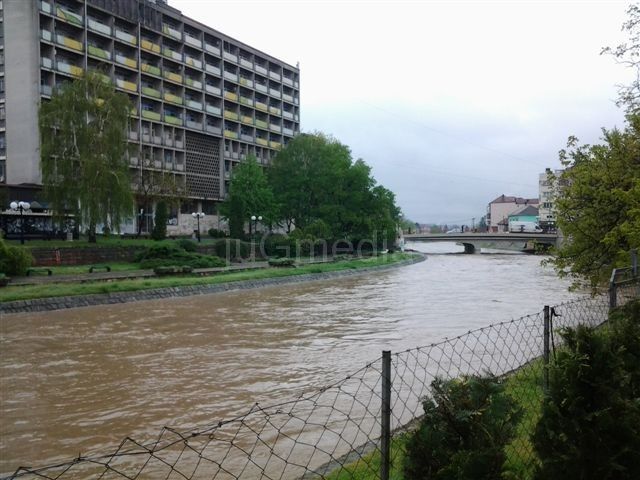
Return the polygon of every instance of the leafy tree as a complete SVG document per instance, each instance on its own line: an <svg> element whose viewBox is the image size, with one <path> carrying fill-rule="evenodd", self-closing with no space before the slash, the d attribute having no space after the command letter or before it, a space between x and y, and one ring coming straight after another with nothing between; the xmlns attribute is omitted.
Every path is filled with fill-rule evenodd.
<svg viewBox="0 0 640 480"><path fill-rule="evenodd" d="M404 477L408 480L494 480L501 477L505 457L504 448L512 439L521 414L516 408L514 400L504 392L504 387L492 377L463 377L447 381L440 379L434 380L431 385L432 397L427 397L423 403L425 413L417 430L409 437L404 465Z"/></svg>
<svg viewBox="0 0 640 480"><path fill-rule="evenodd" d="M222 205L220 210L223 216L237 224L243 225L253 215L262 216L265 223L270 224L275 220L275 206L273 193L261 166L259 165L255 156L248 156L244 161L234 168L229 189L229 201Z"/></svg>
<svg viewBox="0 0 640 480"><path fill-rule="evenodd" d="M126 156L127 148L126 134L131 106L127 96L116 92L112 84L106 82L100 74L89 72L83 77L65 85L53 95L50 101L41 103L39 121L41 140L41 163L45 196L49 201L55 216L61 218L68 210L88 226L90 242L96 242L96 225L101 222L105 225L118 229L122 221L132 213L133 205L129 167Z"/></svg>
<svg viewBox="0 0 640 480"><path fill-rule="evenodd" d="M556 201L557 223L565 238L555 257L551 260L561 275L570 275L576 285L586 282L594 289L608 277L612 268L628 265L630 261L629 249L640 247L640 115L627 115L628 124L623 131L603 129L603 144L576 146L578 140L571 138L569 142L569 151L561 151L561 159L567 168L559 178L553 178L561 192Z"/></svg>
<svg viewBox="0 0 640 480"><path fill-rule="evenodd" d="M154 220L154 225L151 236L155 240L162 240L166 238L167 228L166 228L168 216L167 205L165 201L162 200L157 203L156 208Z"/></svg>
<svg viewBox="0 0 640 480"><path fill-rule="evenodd" d="M244 226L246 218L244 203L243 198L239 195L235 195L230 198L227 206L228 210L227 216L229 224L230 236L231 238L240 239L244 237Z"/></svg>
<svg viewBox="0 0 640 480"><path fill-rule="evenodd" d="M487 227L486 216L482 216L479 221L478 226L478 228L480 232L483 232L487 230Z"/></svg>
<svg viewBox="0 0 640 480"><path fill-rule="evenodd" d="M557 353L556 363L551 370L549 394L544 403L541 417L533 434L533 444L541 463L535 478L549 480L628 480L640 478L640 302L635 302L611 317L611 327L596 329L580 326L561 333L566 345Z"/></svg>

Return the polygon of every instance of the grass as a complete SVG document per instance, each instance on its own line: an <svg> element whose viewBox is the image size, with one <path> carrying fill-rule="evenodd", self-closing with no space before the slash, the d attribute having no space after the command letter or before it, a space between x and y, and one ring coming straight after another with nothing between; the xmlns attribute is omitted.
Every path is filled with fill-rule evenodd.
<svg viewBox="0 0 640 480"><path fill-rule="evenodd" d="M269 268L257 270L224 273L207 277L202 277L191 275L156 278L89 282L81 283L54 283L45 285L11 286L0 289L0 302L68 296L137 291L157 288L199 285L211 285L244 280L251 280L282 277L371 267L396 263L411 258L413 254L399 253L331 263L306 265L295 268Z"/></svg>
<svg viewBox="0 0 640 480"><path fill-rule="evenodd" d="M508 376L505 382L506 391L513 397L524 414L518 426L514 440L506 447L505 480L532 480L537 459L529 438L541 414L543 398L542 379L543 364L541 359L537 359L516 372ZM353 462L338 468L326 476L327 480L379 480L381 455L379 449ZM392 438L390 476L390 480L404 480L402 471L405 452L405 444L410 434L405 433Z"/></svg>
<svg viewBox="0 0 640 480"><path fill-rule="evenodd" d="M101 248L124 247L147 247L160 244L175 244L175 240L169 239L158 241L148 238L128 238L124 239L115 235L107 237L99 236L96 243L89 243L86 237L82 237L78 240L75 240L71 242L63 240L27 240L24 246L28 248ZM203 244L211 243L215 243L217 239L203 235L201 238ZM5 240L5 242L10 245L20 246L20 240ZM180 237L183 238L191 238L189 237Z"/></svg>

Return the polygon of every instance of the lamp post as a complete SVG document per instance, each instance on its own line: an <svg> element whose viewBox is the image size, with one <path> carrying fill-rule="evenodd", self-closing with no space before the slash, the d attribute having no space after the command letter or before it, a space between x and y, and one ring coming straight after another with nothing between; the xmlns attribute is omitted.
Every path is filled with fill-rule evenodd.
<svg viewBox="0 0 640 480"><path fill-rule="evenodd" d="M257 222L260 221L261 223L262 219L262 216L257 216L253 215L251 216L250 231L250 237L251 235L251 224L253 224L253 230L254 236L257 232Z"/></svg>
<svg viewBox="0 0 640 480"><path fill-rule="evenodd" d="M24 227L23 210L30 210L30 203L21 201L20 202L12 201L10 205L11 210L20 212L21 235L21 244L24 244Z"/></svg>
<svg viewBox="0 0 640 480"><path fill-rule="evenodd" d="M202 218L206 215L202 212L193 212L192 215L197 221L197 238L198 242L201 242L200 229L200 218Z"/></svg>

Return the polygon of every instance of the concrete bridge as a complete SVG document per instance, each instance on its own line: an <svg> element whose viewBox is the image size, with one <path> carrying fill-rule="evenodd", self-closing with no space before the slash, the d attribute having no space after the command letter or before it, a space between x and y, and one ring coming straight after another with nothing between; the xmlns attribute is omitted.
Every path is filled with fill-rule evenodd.
<svg viewBox="0 0 640 480"><path fill-rule="evenodd" d="M479 254L481 248L507 250L531 253L535 251L535 243L553 246L558 244L559 238L557 234L541 233L516 233L501 232L497 233L467 233L445 234L404 234L405 241L429 242L454 242L464 246L465 252L470 254L478 252Z"/></svg>

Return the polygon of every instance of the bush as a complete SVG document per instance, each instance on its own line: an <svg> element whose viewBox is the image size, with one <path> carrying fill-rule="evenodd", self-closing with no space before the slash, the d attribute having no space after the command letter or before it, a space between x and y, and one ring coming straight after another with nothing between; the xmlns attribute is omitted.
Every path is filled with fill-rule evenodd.
<svg viewBox="0 0 640 480"><path fill-rule="evenodd" d="M136 256L136 261L140 262L141 261L146 259L157 258L167 258L185 251L177 245L166 243L162 244L154 245L148 247Z"/></svg>
<svg viewBox="0 0 640 480"><path fill-rule="evenodd" d="M193 269L189 266L177 266L174 265L170 266L161 266L154 268L154 273L161 276L164 275L183 274L187 273L191 273Z"/></svg>
<svg viewBox="0 0 640 480"><path fill-rule="evenodd" d="M183 238L176 241L176 244L181 248L188 252L196 252L197 248L197 246L195 242L189 239Z"/></svg>
<svg viewBox="0 0 640 480"><path fill-rule="evenodd" d="M33 258L29 250L23 247L7 245L4 240L0 239L0 272L9 275L13 275L22 276L26 275L28 269L33 263Z"/></svg>
<svg viewBox="0 0 640 480"><path fill-rule="evenodd" d="M221 239L216 242L215 247L216 255L224 259L229 259L248 258L251 254L251 243L235 239Z"/></svg>
<svg viewBox="0 0 640 480"><path fill-rule="evenodd" d="M0 273L0 287L4 287L8 285L10 278L5 275L4 273Z"/></svg>
<svg viewBox="0 0 640 480"><path fill-rule="evenodd" d="M162 240L166 238L167 224L168 215L166 202L162 201L157 202L155 213L154 222L154 226L152 230L151 237L155 240Z"/></svg>
<svg viewBox="0 0 640 480"><path fill-rule="evenodd" d="M272 234L265 235L261 241L261 246L262 254L267 257L284 257L289 256L291 249L291 242L287 235L270 233Z"/></svg>
<svg viewBox="0 0 640 480"><path fill-rule="evenodd" d="M516 425L520 417L520 412L516 411L515 402L506 394L502 385L493 377L466 377L450 380L436 379L431 383L432 398L425 399L423 403L425 414L417 430L409 436L404 464L404 475L407 480L493 480L501 478L505 457L504 448L514 436Z"/></svg>
<svg viewBox="0 0 640 480"><path fill-rule="evenodd" d="M213 238L226 238L227 236L226 232L224 230L220 230L212 228L208 230L208 235Z"/></svg>
<svg viewBox="0 0 640 480"><path fill-rule="evenodd" d="M558 352L556 363L551 368L549 394L544 403L541 416L533 436L534 447L541 461L535 478L552 480L559 479L604 479L628 480L640 478L640 302L634 302L612 316L610 325L597 330L582 326L561 332L566 345Z"/></svg>
<svg viewBox="0 0 640 480"><path fill-rule="evenodd" d="M156 258L146 259L140 262L140 267L144 269L154 269L158 267L181 265L186 265L195 268L213 268L227 266L226 261L216 256L202 255L186 252L182 254L166 258Z"/></svg>
<svg viewBox="0 0 640 480"><path fill-rule="evenodd" d="M291 258L271 258L268 260L268 264L273 267L291 267L295 265L295 260Z"/></svg>

